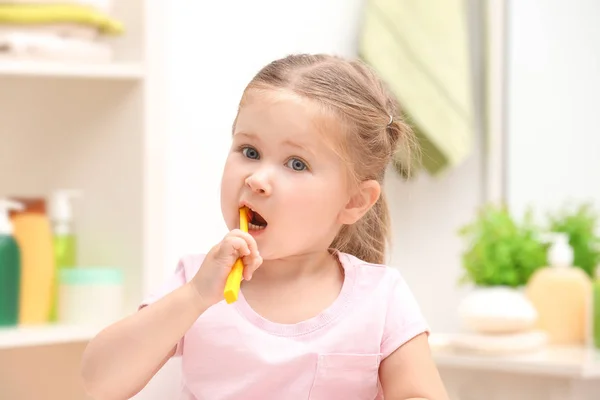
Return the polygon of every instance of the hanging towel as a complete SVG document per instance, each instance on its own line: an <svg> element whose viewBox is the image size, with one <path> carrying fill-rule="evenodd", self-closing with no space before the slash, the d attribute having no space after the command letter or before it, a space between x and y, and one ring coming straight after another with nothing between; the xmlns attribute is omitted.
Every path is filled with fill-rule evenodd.
<svg viewBox="0 0 600 400"><path fill-rule="evenodd" d="M396 97L417 135L422 151L421 166L434 176L460 163L471 153L474 143L473 100L470 66L468 16L464 0L367 0L359 47L360 57L377 71ZM398 172L403 173L406 161L399 155L395 163Z"/></svg>
<svg viewBox="0 0 600 400"><path fill-rule="evenodd" d="M123 33L123 27L121 23L109 17L108 15L89 6L69 4L39 5L31 4L5 4L0 1L0 24L26 25L33 24L62 23L75 23L84 25L93 26L106 35L119 35Z"/></svg>

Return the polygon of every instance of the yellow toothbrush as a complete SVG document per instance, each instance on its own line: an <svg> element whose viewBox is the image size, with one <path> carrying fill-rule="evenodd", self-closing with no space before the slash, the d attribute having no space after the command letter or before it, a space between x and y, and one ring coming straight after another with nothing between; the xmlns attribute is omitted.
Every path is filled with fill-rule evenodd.
<svg viewBox="0 0 600 400"><path fill-rule="evenodd" d="M235 263L230 272L227 279L224 290L224 297L227 303L230 304L237 301L241 283L243 270L243 263L241 258L238 258ZM248 213L246 208L242 207L239 211L240 219L240 229L244 232L248 232Z"/></svg>

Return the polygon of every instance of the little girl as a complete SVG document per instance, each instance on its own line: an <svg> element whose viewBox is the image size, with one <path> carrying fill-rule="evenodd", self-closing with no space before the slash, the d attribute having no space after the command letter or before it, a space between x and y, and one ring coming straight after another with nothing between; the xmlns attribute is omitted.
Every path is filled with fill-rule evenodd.
<svg viewBox="0 0 600 400"><path fill-rule="evenodd" d="M182 356L183 399L211 400L264 399L340 400L415 399L444 400L448 398L428 348L428 327L409 288L397 270L383 265L389 221L388 210L381 192L385 169L398 148L407 155L414 141L390 97L373 72L362 63L324 55L294 55L270 63L257 74L244 91L233 127L232 145L223 171L221 197L222 213L230 232L206 254L182 257L169 283L142 303L139 311L105 329L87 346L82 369L86 389L95 399L126 399L138 393L171 356ZM230 305L223 300L224 285L229 272L238 257L242 257L245 271L238 300ZM249 233L239 230L239 207L250 209Z"/></svg>

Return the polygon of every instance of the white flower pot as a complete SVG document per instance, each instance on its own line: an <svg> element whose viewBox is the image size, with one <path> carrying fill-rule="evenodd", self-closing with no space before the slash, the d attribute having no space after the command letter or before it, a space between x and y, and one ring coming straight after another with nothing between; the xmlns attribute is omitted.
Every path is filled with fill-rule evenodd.
<svg viewBox="0 0 600 400"><path fill-rule="evenodd" d="M495 287L477 287L463 299L458 310L459 316L464 326L473 332L485 334L508 334L524 332L533 328L537 318L537 312L532 304L526 297L522 288L513 288L502 286Z"/></svg>

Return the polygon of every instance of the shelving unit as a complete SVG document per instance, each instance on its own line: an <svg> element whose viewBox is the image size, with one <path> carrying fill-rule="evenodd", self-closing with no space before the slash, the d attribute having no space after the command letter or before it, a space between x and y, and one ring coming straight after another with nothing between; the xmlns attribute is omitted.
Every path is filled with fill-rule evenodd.
<svg viewBox="0 0 600 400"><path fill-rule="evenodd" d="M74 221L78 239L79 266L121 267L124 271L125 289L125 313L133 313L143 297L162 276L162 242L164 133L163 80L163 29L165 14L160 3L141 0L114 3L114 16L125 24L125 36L114 39L115 62L103 64L89 64L0 60L0 196L18 196L47 197L53 190L67 188L82 189L83 197L74 202ZM0 383L2 394L11 393L18 398L83 398L77 375L70 375L79 368L81 347L102 328L50 325L35 327L0 328ZM21 384L28 368L50 371L53 389L38 387L26 388ZM61 354L61 361L57 363L55 354ZM22 358L24 365L17 365Z"/></svg>

